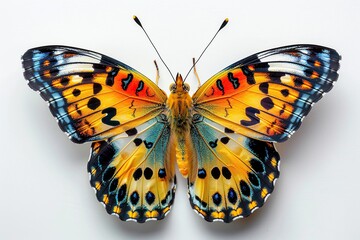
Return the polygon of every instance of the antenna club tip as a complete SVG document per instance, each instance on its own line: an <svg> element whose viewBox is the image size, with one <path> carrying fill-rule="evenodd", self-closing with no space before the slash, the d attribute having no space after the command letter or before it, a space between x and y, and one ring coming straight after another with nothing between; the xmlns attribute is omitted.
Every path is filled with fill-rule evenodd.
<svg viewBox="0 0 360 240"><path fill-rule="evenodd" d="M141 28L142 26L142 25L140 21L136 15L133 15L133 19Z"/></svg>
<svg viewBox="0 0 360 240"><path fill-rule="evenodd" d="M229 20L227 17L223 22L219 29L219 31L226 26L229 21Z"/></svg>

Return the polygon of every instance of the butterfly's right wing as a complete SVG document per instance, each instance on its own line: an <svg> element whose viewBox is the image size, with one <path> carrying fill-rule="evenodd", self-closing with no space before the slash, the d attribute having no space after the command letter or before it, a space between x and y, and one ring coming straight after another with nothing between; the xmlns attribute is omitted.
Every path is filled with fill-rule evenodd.
<svg viewBox="0 0 360 240"><path fill-rule="evenodd" d="M261 141L244 136L233 131L199 114L195 114L192 121L191 136L196 154L193 158L195 163L190 170L188 182L189 194L190 202L195 211L207 221L219 221L230 222L239 218L247 217L258 208L262 207L266 200L273 191L275 182L279 175L279 169L280 159L279 155L275 149L273 143Z"/></svg>
<svg viewBox="0 0 360 240"><path fill-rule="evenodd" d="M340 55L333 49L321 46L304 44L299 44L271 49L252 55L229 66L213 76L199 88L193 97L195 111L204 116L245 136L263 141L282 142L288 139L300 126L304 118L309 112L314 103L320 100L323 95L331 90L334 83L338 78Z"/></svg>
<svg viewBox="0 0 360 240"><path fill-rule="evenodd" d="M279 155L276 151L272 142L281 142L286 140L299 128L303 118L308 114L312 105L331 89L338 76L340 56L335 50L321 46L311 45L293 45L268 50L253 55L233 64L216 74L201 86L193 96L194 106L194 116L191 131L192 140L197 154L189 174L189 192L191 204L196 211L208 221L222 221L229 222L239 218L248 216L255 210L263 205L269 194L273 191L275 179L279 176Z"/></svg>

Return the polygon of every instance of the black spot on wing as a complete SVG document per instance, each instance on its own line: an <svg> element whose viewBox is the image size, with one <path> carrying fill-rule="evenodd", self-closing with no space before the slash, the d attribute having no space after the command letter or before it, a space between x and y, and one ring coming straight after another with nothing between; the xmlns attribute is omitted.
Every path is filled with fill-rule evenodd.
<svg viewBox="0 0 360 240"><path fill-rule="evenodd" d="M228 73L228 78L231 83L232 84L234 89L237 89L240 85L239 79L234 77L233 73L231 72Z"/></svg>
<svg viewBox="0 0 360 240"><path fill-rule="evenodd" d="M108 74L107 78L106 79L106 85L111 86L113 86L114 82L114 78L118 73L119 69L117 68L113 68Z"/></svg>
<svg viewBox="0 0 360 240"><path fill-rule="evenodd" d="M166 173L165 168L160 168L162 169L159 169L158 173L158 177L161 178L165 178L166 177Z"/></svg>
<svg viewBox="0 0 360 240"><path fill-rule="evenodd" d="M220 171L218 167L214 167L211 171L211 174L214 179L219 179L220 175Z"/></svg>
<svg viewBox="0 0 360 240"><path fill-rule="evenodd" d="M120 125L120 122L116 120L112 120L112 119L115 115L116 117L117 109L113 107L111 107L104 109L102 112L102 114L106 114L106 116L102 118L102 122L105 124L112 126L116 126Z"/></svg>
<svg viewBox="0 0 360 240"><path fill-rule="evenodd" d="M217 143L218 139L217 139L213 141L210 141L209 143L210 147L214 148L217 147Z"/></svg>
<svg viewBox="0 0 360 240"><path fill-rule="evenodd" d="M75 97L79 96L81 93L81 91L80 90L75 88L72 93Z"/></svg>
<svg viewBox="0 0 360 240"><path fill-rule="evenodd" d="M111 179L115 173L116 169L115 167L110 167L106 169L103 175L103 181L105 182Z"/></svg>
<svg viewBox="0 0 360 240"><path fill-rule="evenodd" d="M258 160L253 158L253 159L250 160L250 164L252 169L256 172L259 173L263 173L265 170L263 164L264 163L262 163Z"/></svg>
<svg viewBox="0 0 360 240"><path fill-rule="evenodd" d="M143 141L144 143L146 148L149 149L153 147L153 142L149 142L145 140Z"/></svg>
<svg viewBox="0 0 360 240"><path fill-rule="evenodd" d="M108 165L111 161L116 153L116 150L109 144L106 145L106 146L102 148L98 156L99 165L104 169L104 168L108 166Z"/></svg>
<svg viewBox="0 0 360 240"><path fill-rule="evenodd" d="M254 77L253 72L247 67L249 66L243 66L241 69L244 74L245 75L247 79L247 83L250 85L252 85L256 83Z"/></svg>
<svg viewBox="0 0 360 240"><path fill-rule="evenodd" d="M139 138L138 138L134 139L133 143L134 142L136 146L139 146L143 141Z"/></svg>
<svg viewBox="0 0 360 240"><path fill-rule="evenodd" d="M248 176L249 180L251 184L257 187L259 186L259 181L255 174L254 174L250 172L249 171Z"/></svg>
<svg viewBox="0 0 360 240"><path fill-rule="evenodd" d="M150 191L148 192L147 192L145 196L146 202L150 205L154 202L155 198L155 195Z"/></svg>
<svg viewBox="0 0 360 240"><path fill-rule="evenodd" d="M118 185L118 180L116 177L111 183L109 188L109 192L113 192L115 189L116 191L116 189Z"/></svg>
<svg viewBox="0 0 360 240"><path fill-rule="evenodd" d="M137 87L135 94L138 96L138 93L144 89L144 82L141 80L140 80Z"/></svg>
<svg viewBox="0 0 360 240"><path fill-rule="evenodd" d="M301 87L303 84L303 79L302 79L298 77L297 76L294 80L294 83L295 87Z"/></svg>
<svg viewBox="0 0 360 240"><path fill-rule="evenodd" d="M249 197L250 195L250 188L249 186L245 181L241 180L240 183L240 187L241 193L245 196Z"/></svg>
<svg viewBox="0 0 360 240"><path fill-rule="evenodd" d="M229 142L230 138L228 137L223 137L219 140L224 144L227 144Z"/></svg>
<svg viewBox="0 0 360 240"><path fill-rule="evenodd" d="M95 94L99 93L102 89L102 85L98 83L94 83L93 86L93 94Z"/></svg>
<svg viewBox="0 0 360 240"><path fill-rule="evenodd" d="M133 76L130 72L127 77L121 80L121 85L122 89L126 91L133 78Z"/></svg>
<svg viewBox="0 0 360 240"><path fill-rule="evenodd" d="M287 97L289 94L289 90L287 89L283 89L282 88L281 93L284 97Z"/></svg>
<svg viewBox="0 0 360 240"><path fill-rule="evenodd" d="M95 97L91 97L93 98L90 98L87 104L87 107L91 109L91 110L95 110L96 109L101 105L101 101L97 98Z"/></svg>
<svg viewBox="0 0 360 240"><path fill-rule="evenodd" d="M126 131L125 131L128 136L132 136L137 134L138 133L136 128L131 128L133 129L130 129Z"/></svg>
<svg viewBox="0 0 360 240"><path fill-rule="evenodd" d="M269 94L268 93L269 84L266 82L264 82L259 85L259 90L265 94Z"/></svg>
<svg viewBox="0 0 360 240"><path fill-rule="evenodd" d="M139 180L141 178L142 174L142 169L141 168L137 168L135 172L133 173L133 177L135 181Z"/></svg>
<svg viewBox="0 0 360 240"><path fill-rule="evenodd" d="M144 176L147 180L151 179L152 175L153 177L153 172L151 168L147 167L148 168L145 168L144 172Z"/></svg>
<svg viewBox="0 0 360 240"><path fill-rule="evenodd" d="M224 88L221 80L219 78L216 82L216 85L218 89L222 92L222 95L224 95Z"/></svg>
<svg viewBox="0 0 360 240"><path fill-rule="evenodd" d="M232 175L230 171L227 167L222 167L222 174L225 178L229 180L229 178L230 180Z"/></svg>
<svg viewBox="0 0 360 240"><path fill-rule="evenodd" d="M225 133L234 133L234 131L230 129L225 127L225 131L224 129Z"/></svg>
<svg viewBox="0 0 360 240"><path fill-rule="evenodd" d="M198 170L198 176L200 179L204 179L206 176L206 170L203 168L202 168Z"/></svg>
<svg viewBox="0 0 360 240"><path fill-rule="evenodd" d="M235 204L237 201L237 195L233 188L230 188L228 192L228 199L230 203Z"/></svg>
<svg viewBox="0 0 360 240"><path fill-rule="evenodd" d="M274 104L271 98L270 97L266 97L262 99L260 103L262 107L266 109L267 110L269 110L273 108L274 106Z"/></svg>
<svg viewBox="0 0 360 240"><path fill-rule="evenodd" d="M68 77L63 77L62 79L61 77L60 84L63 86L67 86L69 84L70 80Z"/></svg>
<svg viewBox="0 0 360 240"><path fill-rule="evenodd" d="M125 184L123 184L120 188L117 195L117 201L120 202L125 198L127 190L127 185Z"/></svg>
<svg viewBox="0 0 360 240"><path fill-rule="evenodd" d="M134 205L136 205L138 203L139 199L139 195L137 191L135 191L131 194L130 198L130 202Z"/></svg>
<svg viewBox="0 0 360 240"><path fill-rule="evenodd" d="M248 107L245 109L245 113L249 120L241 120L240 123L244 126L251 126L259 123L260 121L259 117L255 116L261 112L257 109L252 107Z"/></svg>
<svg viewBox="0 0 360 240"><path fill-rule="evenodd" d="M221 204L222 198L220 194L218 193L214 193L216 194L213 194L212 198L215 205L217 205L217 206Z"/></svg>

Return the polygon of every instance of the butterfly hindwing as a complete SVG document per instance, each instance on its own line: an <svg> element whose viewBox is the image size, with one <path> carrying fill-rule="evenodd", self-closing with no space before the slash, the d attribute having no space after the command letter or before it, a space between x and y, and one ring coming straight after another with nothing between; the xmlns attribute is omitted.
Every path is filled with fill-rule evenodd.
<svg viewBox="0 0 360 240"><path fill-rule="evenodd" d="M166 99L165 93L161 90L150 80L132 68L116 60L101 54L87 50L62 46L46 46L28 50L23 56L24 75L32 89L38 91L43 98L48 102L51 112L57 120L61 129L68 134L71 140L78 143L105 139L132 128L156 116L163 110Z"/></svg>
<svg viewBox="0 0 360 240"><path fill-rule="evenodd" d="M285 141L298 129L303 119L309 112L313 103L317 102L323 95L331 89L338 77L338 73L340 56L334 49L313 45L294 45L269 50L253 55L231 65L209 79L205 84L200 87L193 97L195 109L201 114L233 130L246 136L261 140L278 142Z"/></svg>
<svg viewBox="0 0 360 240"><path fill-rule="evenodd" d="M103 203L108 213L118 215L121 220L131 220L139 222L144 222L148 220L156 220L164 218L169 211L174 199L176 179L175 181L174 161L171 158L169 147L170 129L165 115L161 115L142 124L135 128L104 141L94 142L92 145L92 151L88 165L88 169L90 176L90 182L96 191L96 195L99 201Z"/></svg>
<svg viewBox="0 0 360 240"><path fill-rule="evenodd" d="M250 215L253 211L262 206L269 195L273 190L275 181L279 175L279 155L276 151L272 143L265 142L249 138L236 133L232 130L224 127L204 117L199 114L195 114L193 120L193 126L191 130L191 136L196 152L194 159L196 163L190 171L189 178L189 196L192 207L207 221L221 221L230 222L236 219Z"/></svg>

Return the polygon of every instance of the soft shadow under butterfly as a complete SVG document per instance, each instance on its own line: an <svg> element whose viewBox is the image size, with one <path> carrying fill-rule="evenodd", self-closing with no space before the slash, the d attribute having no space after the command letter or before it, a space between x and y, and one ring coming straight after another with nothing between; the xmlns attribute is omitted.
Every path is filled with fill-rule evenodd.
<svg viewBox="0 0 360 240"><path fill-rule="evenodd" d="M315 102L331 89L338 76L340 56L335 50L321 46L300 44L271 49L252 55L231 65L220 71L199 87L193 96L189 96L189 86L178 73L170 87L169 97L157 85L158 75L155 83L137 71L121 62L104 55L84 49L62 46L46 46L28 50L22 57L25 78L29 81L29 86L46 100L61 129L76 143L92 142L88 169L91 184L95 189L98 200L103 203L108 213L117 215L121 220L132 220L138 222L163 219L169 212L174 200L176 184L175 160L181 173L188 180L188 193L191 205L196 212L206 220L230 222L236 219L246 217L263 205L273 190L275 182L279 175L279 156L272 143L285 141L297 130ZM226 19L209 44L227 23ZM134 16L135 21L146 33L139 20ZM193 66L196 75L195 60Z"/></svg>

